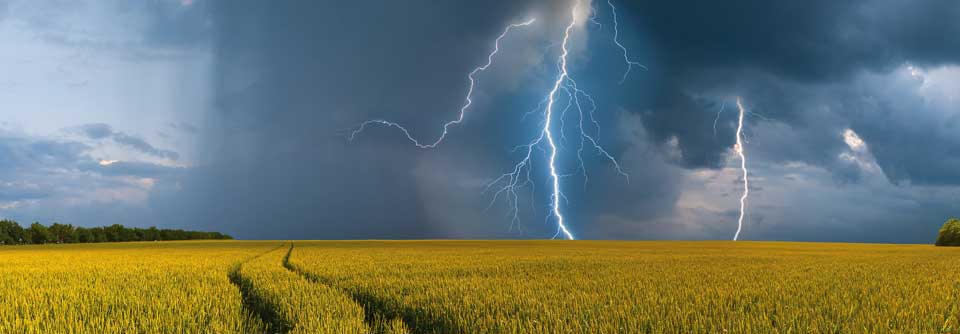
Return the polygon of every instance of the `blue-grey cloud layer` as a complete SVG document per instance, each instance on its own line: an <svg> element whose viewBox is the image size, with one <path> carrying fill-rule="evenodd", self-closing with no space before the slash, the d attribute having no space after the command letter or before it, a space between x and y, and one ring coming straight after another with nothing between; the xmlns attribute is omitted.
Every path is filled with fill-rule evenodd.
<svg viewBox="0 0 960 334"><path fill-rule="evenodd" d="M730 173L734 97L741 97L752 112L747 129L755 191L745 236L749 239L928 242L940 221L960 211L954 204L960 179L958 120L960 69L960 2L946 0L898 1L883 0L783 2L759 1L618 1L621 35L634 56L651 69L633 72L624 85L617 85L625 63L612 43L609 12L604 1L594 3L605 26L585 26L571 67L580 85L594 93L604 129L602 140L632 174L628 184L600 159L588 156L589 184L576 177L564 181L569 201L564 207L578 236L589 238L729 238L736 215L737 173ZM128 161L101 167L96 173L158 178L146 202L150 219L217 229L246 238L312 238L550 237L554 227L544 220L546 197L539 182L535 193L522 193L522 230L512 229L501 202L489 207L483 184L508 169L517 155L510 150L534 134L537 118L520 122L520 115L536 106L555 72L556 44L569 4L562 1L491 1L468 3L425 1L355 1L350 3L233 1L226 3L197 1L191 9L158 4L146 35L150 45L192 48L207 42L196 34L213 36L213 105L203 125L169 127L197 144L200 158L184 169ZM439 136L439 125L455 115L466 89L465 74L484 61L492 40L506 24L538 16L538 26L509 37L493 70L481 76L473 112L442 147L429 151L413 148L394 130L376 129L349 143L344 132L365 119L386 118L407 124L418 137ZM138 136L113 129L107 120L79 127L89 140L112 142L154 157L178 160L174 152L157 148ZM52 165L77 163L59 157L85 148L39 141L16 145L53 153L33 160ZM867 144L854 149L843 139L848 130ZM44 196L43 189L23 189L22 198ZM116 216L135 216L133 208Z"/></svg>
<svg viewBox="0 0 960 334"><path fill-rule="evenodd" d="M343 238L382 237L511 236L506 219L483 209L487 200L476 187L455 184L473 179L487 180L510 166L509 148L524 139L532 128L517 125L517 111L534 107L552 70L549 60L523 83L527 87L479 102L477 115L456 132L448 147L430 152L413 149L392 131L376 131L351 144L336 136L363 119L387 117L410 124L415 133L431 136L462 99L465 72L482 59L492 37L502 26L525 16L532 7L562 14L567 4L545 6L516 2L485 3L483 9L362 2L331 11L322 3L247 3L213 8L221 57L217 66L221 105L214 117L214 167L203 190L212 195L213 217L228 217L254 235L281 236L291 230L318 237ZM621 4L622 24L632 50L652 68L619 87L611 83L622 67L608 41L610 30L591 31L589 53L577 64L583 83L597 92L611 137L605 138L631 169L634 182L625 185L601 163L591 162L594 178L585 192L572 180L568 209L579 233L587 237L673 238L725 237L724 218L705 214L696 229L680 228L676 205L685 189L682 175L690 170L722 168L733 139L729 127L730 111L721 118L719 137L711 129L720 102L739 95L770 124L786 124L790 132L757 139L756 159L773 165L800 162L828 170L826 182L841 187L854 187L862 172L837 157L847 149L840 134L850 127L866 140L888 180L918 184L953 184L960 180L947 153L957 142L936 132L921 137L913 133L950 116L939 112L924 113L919 123L891 131L891 115L908 115L928 106L875 96L884 87L868 87L860 77L872 73L889 73L909 63L927 69L956 63L958 4L944 0L905 4L891 1L815 2L804 5L759 1L723 5L710 1L660 2L633 1ZM837 211L846 220L837 239L918 241L946 212L903 222L903 228L924 231L906 239L856 232L866 222ZM532 235L550 235L541 214L524 217ZM614 115L621 109L643 116L633 127ZM770 216L761 219L803 230L797 220ZM775 229L752 236L791 239ZM795 239L816 239L816 233L797 233ZM762 145L761 140L785 145L779 147ZM813 212L802 220L819 219Z"/></svg>

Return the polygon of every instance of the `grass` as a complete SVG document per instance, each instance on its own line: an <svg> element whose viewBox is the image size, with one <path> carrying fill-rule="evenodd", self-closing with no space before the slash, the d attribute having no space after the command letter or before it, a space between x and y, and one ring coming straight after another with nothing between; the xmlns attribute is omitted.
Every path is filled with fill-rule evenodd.
<svg viewBox="0 0 960 334"><path fill-rule="evenodd" d="M895 245L738 242L464 241L327 241L286 243L278 242L208 241L147 243L0 247L0 333L273 333L691 333L960 333L960 249L915 245Z"/></svg>

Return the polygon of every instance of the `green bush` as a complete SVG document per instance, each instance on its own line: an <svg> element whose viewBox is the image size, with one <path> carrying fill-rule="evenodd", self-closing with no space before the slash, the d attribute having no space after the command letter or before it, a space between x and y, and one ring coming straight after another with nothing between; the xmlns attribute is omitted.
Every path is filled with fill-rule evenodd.
<svg viewBox="0 0 960 334"><path fill-rule="evenodd" d="M935 245L938 246L960 246L960 219L955 218L951 218L944 224L940 231L937 239Z"/></svg>

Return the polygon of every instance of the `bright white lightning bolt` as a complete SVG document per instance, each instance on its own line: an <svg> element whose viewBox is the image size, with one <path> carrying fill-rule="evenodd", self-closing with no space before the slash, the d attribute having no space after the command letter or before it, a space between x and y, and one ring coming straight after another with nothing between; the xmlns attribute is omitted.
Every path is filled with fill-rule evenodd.
<svg viewBox="0 0 960 334"><path fill-rule="evenodd" d="M614 157L599 144L600 126L594 115L597 106L592 96L580 89L568 70L569 43L573 32L578 23L577 16L582 0L575 0L571 13L571 20L564 30L560 55L557 61L558 74L549 92L536 108L524 114L522 119L543 109L543 117L539 135L528 143L519 146L513 151L524 150L526 155L508 172L488 183L486 192L495 186L499 186L492 196L491 205L495 204L502 196L510 208L507 213L513 215L512 226L519 223L519 199L518 190L526 186L535 187L531 173L533 168L534 152L543 152L547 157L551 190L550 203L550 213L545 219L556 219L558 229L553 238L561 236L571 240L575 239L561 210L560 201L567 198L561 189L561 179L582 172L585 186L588 179L583 157L584 149L588 146L610 162L618 173L629 180L629 176ZM499 52L501 40L514 28L534 24L534 19L527 22L509 25L495 41L493 51L488 55L487 63L473 70L468 76L470 84L465 101L460 110L459 118L444 124L441 136L433 143L424 143L415 138L406 128L397 123L383 120L372 120L364 122L348 136L352 140L370 126L376 125L397 128L416 146L424 149L435 148L445 139L451 126L462 123L468 110L472 104L472 96L476 82L475 75L492 66L494 56ZM576 172L569 174L562 174L557 164L565 137L565 115L572 108L578 113L579 146L576 151L579 164ZM620 43L617 28L616 7L608 0L613 13L615 27L614 42L622 51L628 68L620 83L624 82L632 66L646 67L629 59L626 48ZM561 111L557 112L557 104L562 94L566 94L566 104ZM601 27L596 17L595 13L586 19ZM560 120L559 129L555 132L553 128L556 119ZM584 108L581 101L589 102L589 108ZM531 189L531 197L535 193Z"/></svg>
<svg viewBox="0 0 960 334"><path fill-rule="evenodd" d="M543 132L550 147L549 168L552 184L551 206L553 214L557 220L559 229L558 233L562 232L566 238L571 240L575 239L564 223L564 218L560 210L560 178L556 167L557 149L551 129L551 126L556 94L564 80L568 77L567 62L567 57L569 53L568 44L571 32L576 23L577 10L581 1L577 1L572 10L572 18L570 24L566 27L561 48L562 52L560 58L560 73L552 89L548 95L548 102L546 108Z"/></svg>
<svg viewBox="0 0 960 334"><path fill-rule="evenodd" d="M560 200L563 195L560 188L560 176L556 164L558 149L551 129L553 120L554 109L557 94L561 87L568 78L567 59L569 52L568 44L571 33L576 24L576 15L581 1L577 0L572 10L572 18L564 31L564 36L561 46L561 54L558 61L558 76L547 96L542 129L538 137L529 143L518 148L526 148L526 153L523 159L515 165L512 171L501 176L489 184L488 188L496 184L506 181L505 185L495 193L492 202L496 201L501 194L506 193L508 203L514 204L512 209L514 224L518 218L517 197L516 190L520 187L533 184L529 175L534 151L545 139L549 149L548 163L551 185L551 214L557 221L558 229L556 236L562 234L569 240L576 239L564 223L564 217L560 208Z"/></svg>
<svg viewBox="0 0 960 334"><path fill-rule="evenodd" d="M621 49L624 60L627 64L627 68L622 78L619 83L622 84L627 78L632 68L635 66L639 67L647 71L647 67L638 62L630 60L627 49L624 46L619 39L619 33L618 24L619 26L617 15L616 8L612 2L612 0L606 0L612 12L613 28L614 32L613 37L614 43Z"/></svg>
<svg viewBox="0 0 960 334"><path fill-rule="evenodd" d="M558 229L554 237L562 236L567 239L575 239L562 213L560 204L561 198L566 199L561 189L561 180L570 174L560 174L558 166L559 144L565 140L564 123L566 112L574 107L578 113L578 125L580 140L577 155L579 165L577 170L584 175L584 185L588 180L587 173L582 157L584 149L588 145L612 164L618 173L629 180L629 176L614 157L598 143L600 127L594 116L596 105L592 96L579 88L575 80L571 76L568 69L569 44L572 33L577 24L577 14L582 1L576 0L571 10L571 20L564 30L564 35L561 45L561 53L557 61L558 75L545 99L544 118L539 136L527 144L516 148L525 150L525 155L514 167L511 171L494 180L488 185L488 189L497 184L504 184L493 196L493 202L502 195L505 196L513 214L513 224L518 223L517 189L526 185L534 185L529 175L535 149L546 150L551 190L550 214L557 222ZM565 92L567 97L566 105L559 113L559 142L552 128L555 119L558 96ZM580 99L590 103L590 108L585 112ZM588 120L592 124L593 134L584 127ZM546 149L539 146L545 143Z"/></svg>
<svg viewBox="0 0 960 334"><path fill-rule="evenodd" d="M736 135L736 141L735 152L739 155L741 162L741 168L743 176L743 192L740 201L740 213L738 221L738 228L732 241L737 241L742 228L744 218L746 211L746 202L749 195L749 187L748 172L746 164L746 159L742 132L743 128L745 110L741 102L740 98L737 99L737 104L739 111L738 125Z"/></svg>
<svg viewBox="0 0 960 334"><path fill-rule="evenodd" d="M441 136L431 143L427 144L423 144L417 139L403 126L398 123L385 120L369 120L362 123L349 135L348 139L352 141L356 136L364 131L368 126L375 125L379 125L389 127L394 127L400 130L413 144L422 149L435 148L445 139L449 132L449 128L453 125L459 125L464 121L467 111L473 103L472 96L475 88L476 80L475 76L480 72L487 70L493 63L494 56L500 52L500 43L513 28L528 26L534 23L537 19L531 19L525 22L512 24L508 25L500 35L495 39L493 51L488 55L486 63L474 69L468 74L469 86L464 103L460 109L458 118L454 120L446 122L443 126L443 130Z"/></svg>

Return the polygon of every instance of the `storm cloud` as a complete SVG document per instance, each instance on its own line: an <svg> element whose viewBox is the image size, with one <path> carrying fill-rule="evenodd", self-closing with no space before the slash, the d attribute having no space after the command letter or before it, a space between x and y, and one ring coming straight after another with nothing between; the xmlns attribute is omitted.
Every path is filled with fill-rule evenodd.
<svg viewBox="0 0 960 334"><path fill-rule="evenodd" d="M892 113L921 114L928 106L885 99L889 92L914 90L916 85L883 76L906 66L932 69L956 64L960 48L960 5L954 1L874 1L816 1L800 3L745 1L726 3L703 1L658 2L650 1L629 1L628 19L652 49L651 53L662 89L646 95L643 106L654 111L646 125L661 142L676 135L685 158L684 163L691 167L718 167L724 150L732 143L732 137L727 137L718 144L708 127L722 100L730 101L735 96L742 96L755 112L797 128L805 128L807 138L835 137L845 127L855 123L864 133L875 133L877 126L898 124L872 118ZM825 165L840 143L833 139L832 144L816 142L825 156L801 156L802 160ZM920 173L905 172L889 176L893 179L913 178L923 181L928 177ZM905 150L880 159L882 165L891 159L908 160L901 155L913 151ZM870 83L866 80L895 81L883 85ZM930 146L918 142L899 148ZM924 154L931 158L944 156L940 154ZM927 161L913 159L920 164L929 165ZM924 141L924 135L912 139ZM951 179L960 180L955 174Z"/></svg>
<svg viewBox="0 0 960 334"><path fill-rule="evenodd" d="M209 194L215 217L227 217L257 235L282 236L288 229L323 238L403 237L473 237L548 236L553 228L544 222L544 193L527 194L520 205L534 208L522 216L526 232L511 229L500 202L485 210L490 199L482 187L514 162L510 149L529 135L534 123L521 124L517 115L536 106L553 72L550 49L569 4L504 1L472 6L358 2L332 10L325 4L243 2L213 8L217 49L217 109L211 116L206 139L214 166L198 187ZM599 160L588 158L592 181L585 187L567 181L570 214L582 236L601 238L719 238L727 232L718 222L732 219L728 211L689 207L692 174L726 172L732 140L733 99L741 97L754 115L748 130L755 161L771 170L802 163L838 196L871 176L845 157L844 131L851 129L870 145L868 154L895 194L900 183L950 185L960 181L949 154L959 143L945 124L957 102L926 103L909 71L934 71L957 64L960 7L950 0L906 4L897 1L813 2L801 4L759 1L724 4L707 1L630 1L619 4L624 41L651 70L634 72L624 86L615 85L624 65L610 42L610 28L584 28L574 66L583 86L590 87L599 102L608 135L603 140L621 157L633 176L627 184ZM465 94L465 74L488 53L491 39L502 27L538 12L549 13L543 27L509 37L495 69L481 77L475 111L444 146L432 151L417 150L389 129L377 129L350 143L342 135L364 119L387 118L408 125L413 133L426 137L439 136L439 125L453 114ZM852 220L839 239L871 240L853 232L858 223L850 210L841 216ZM776 210L758 210L756 220L783 221ZM774 230L752 234L756 238L791 238ZM610 20L603 2L594 3L600 20ZM716 133L714 119L723 104L728 111L720 114ZM811 239L813 235L796 232L794 238ZM895 129L904 124L903 117L917 122ZM944 131L927 131L938 124Z"/></svg>
<svg viewBox="0 0 960 334"><path fill-rule="evenodd" d="M151 219L219 230L243 238L539 238L552 236L556 228L548 219L543 160L534 160L534 184L518 193L519 225L512 224L510 208L487 192L486 184L511 168L520 154L513 149L536 135L539 118L522 116L539 105L555 77L559 41L573 1L356 1L348 2L244 1L153 4L140 24L141 54L184 55L189 50L209 50L209 62L202 62L209 90L187 96L205 103L190 118L160 122L161 137L192 144L167 151L152 138L113 129L111 120L73 124L84 135L78 146L108 141L156 159L176 160L180 165L143 161L123 161L103 166L87 152L80 155L100 176L156 179L139 205ZM629 182L600 157L584 154L587 174L564 177L565 210L578 237L612 239L727 239L735 227L741 178L733 150L737 98L747 106L746 145L754 190L743 238L756 239L886 242L928 242L943 219L959 213L954 201L960 193L960 113L960 3L951 0L761 1L722 2L701 0L664 1L618 0L619 35L630 56L649 69L635 68L621 85L625 57L613 42L611 10L606 1L593 1L596 23L584 22L574 30L570 68L579 86L593 95L601 128L600 141L630 174ZM409 144L395 129L374 128L350 142L345 135L366 119L386 119L403 124L418 138L437 138L445 121L455 118L468 87L467 73L486 60L494 39L506 25L536 17L537 24L510 32L493 66L479 75L470 113L439 148L424 151ZM566 171L577 171L575 143L563 142L565 153L558 164ZM134 217L138 209L128 209L117 216Z"/></svg>

